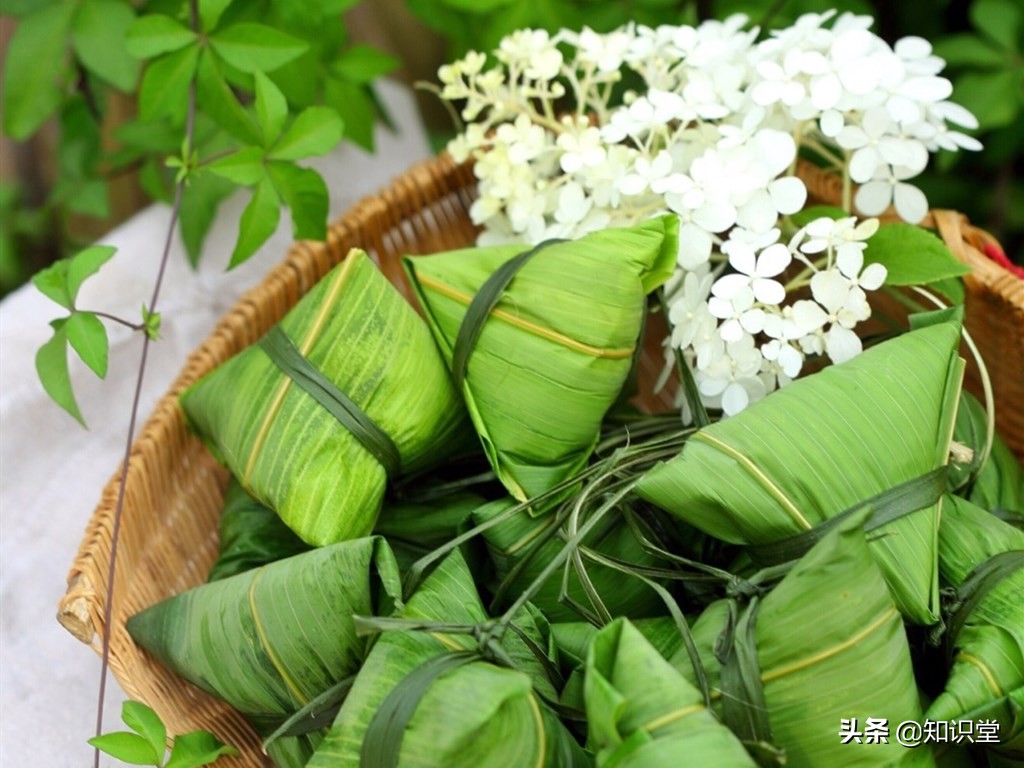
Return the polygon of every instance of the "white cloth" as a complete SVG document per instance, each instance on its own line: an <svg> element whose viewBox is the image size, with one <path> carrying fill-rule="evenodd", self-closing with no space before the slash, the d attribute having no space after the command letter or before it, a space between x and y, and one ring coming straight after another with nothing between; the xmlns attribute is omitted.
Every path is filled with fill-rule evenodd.
<svg viewBox="0 0 1024 768"><path fill-rule="evenodd" d="M65 579L92 510L122 458L141 345L140 336L108 323L111 362L106 380L100 381L73 356L70 373L88 432L47 398L34 372L34 353L50 336L48 321L65 312L29 285L0 302L0 653L0 765L49 768L92 765L92 753L85 741L93 735L100 666L98 655L67 633L55 620L56 604L65 591ZM291 241L291 222L284 212L279 230L248 263L226 274L225 270L248 193L242 192L224 203L212 228L198 273L193 272L176 237L157 310L162 314L161 340L151 346L141 401L139 428L189 356L238 297L283 257ZM329 187L332 219L365 195L373 194L415 162L430 156L430 148L410 90L395 82L381 82L378 92L401 133L377 130L375 156L348 145L310 164L322 173ZM99 241L118 248L117 255L83 286L77 305L137 320L142 303L148 303L171 213L167 206L153 206L140 213ZM124 730L119 716L123 694L110 676L103 731Z"/></svg>

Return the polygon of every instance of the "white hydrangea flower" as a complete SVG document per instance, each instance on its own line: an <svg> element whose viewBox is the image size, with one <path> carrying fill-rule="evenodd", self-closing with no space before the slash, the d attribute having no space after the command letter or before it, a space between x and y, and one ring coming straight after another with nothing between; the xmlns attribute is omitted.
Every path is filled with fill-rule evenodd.
<svg viewBox="0 0 1024 768"><path fill-rule="evenodd" d="M897 213L905 222L916 224L923 219L928 209L927 199L921 190L905 182L918 174L914 169L901 166L877 170L872 179L859 188L854 201L857 208L866 215L875 216L882 214L890 205L894 205Z"/></svg>
<svg viewBox="0 0 1024 768"><path fill-rule="evenodd" d="M793 173L800 143L842 169L859 188L853 202L862 213L873 217L892 205L903 219L916 223L927 211L927 200L909 181L925 167L929 151L981 148L969 133L978 123L968 111L949 101L950 82L941 75L944 63L920 37L902 38L891 47L871 31L870 17L832 12L806 14L761 42L742 14L698 25L626 26L612 32L519 30L502 40L490 70L484 53L474 52L438 71L442 99L458 101L468 127L448 147L456 161L473 160L479 195L470 210L471 219L482 227L479 243L537 242L550 237L575 237L605 226L628 226L670 211L680 218L679 270L666 287L670 343L693 368L704 403L732 415L801 373L806 355L827 355L834 363L849 359L862 349L855 327L871 314L866 294L885 283L885 268L864 262L866 242L878 228L877 219L821 218L796 231L785 245L779 242L781 219L805 208L808 190ZM629 74L632 89L619 99L617 84ZM794 257L803 264L788 272Z"/></svg>

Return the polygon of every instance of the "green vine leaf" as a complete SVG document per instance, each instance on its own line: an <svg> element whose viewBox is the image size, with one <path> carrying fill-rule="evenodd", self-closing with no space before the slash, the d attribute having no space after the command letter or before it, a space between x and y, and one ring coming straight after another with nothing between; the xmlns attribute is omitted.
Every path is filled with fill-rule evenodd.
<svg viewBox="0 0 1024 768"><path fill-rule="evenodd" d="M69 310L73 310L73 300L68 291L67 280L68 260L61 260L35 274L32 279L33 283L40 292L61 306Z"/></svg>
<svg viewBox="0 0 1024 768"><path fill-rule="evenodd" d="M214 29L217 25L223 13L231 4L233 0L199 0L198 5L200 21L202 29L209 31Z"/></svg>
<svg viewBox="0 0 1024 768"><path fill-rule="evenodd" d="M384 52L367 45L355 45L336 59L329 69L333 74L350 82L360 84L366 84L379 77L389 73L396 69L400 63L398 59Z"/></svg>
<svg viewBox="0 0 1024 768"><path fill-rule="evenodd" d="M112 246L97 245L84 249L73 257L68 265L67 280L67 289L72 301L76 300L79 289L85 280L94 274L115 255L117 249Z"/></svg>
<svg viewBox="0 0 1024 768"><path fill-rule="evenodd" d="M185 188L182 194L180 214L181 233L190 264L194 267L198 264L204 240L215 218L220 205L235 190L235 186L228 180L209 173L199 173L194 176L191 183Z"/></svg>
<svg viewBox="0 0 1024 768"><path fill-rule="evenodd" d="M85 423L73 393L68 367L66 348L67 342L66 317L50 322L55 334L37 352L35 360L36 371L45 391L56 403L73 417L85 428Z"/></svg>
<svg viewBox="0 0 1024 768"><path fill-rule="evenodd" d="M249 203L241 216L239 236L229 264L229 269L239 265L252 256L258 249L276 230L280 217L280 200L272 185L268 179L264 179L257 186Z"/></svg>
<svg viewBox="0 0 1024 768"><path fill-rule="evenodd" d="M61 2L38 10L20 21L10 41L4 61L3 88L3 129L6 134L19 141L31 136L60 105L64 99L63 84L65 78L67 37L75 7L72 3Z"/></svg>
<svg viewBox="0 0 1024 768"><path fill-rule="evenodd" d="M85 364L100 378L105 378L108 366L108 354L109 344L106 330L102 323L97 316L89 312L75 312L68 318L65 326L68 342Z"/></svg>
<svg viewBox="0 0 1024 768"><path fill-rule="evenodd" d="M129 700L123 703L122 710L122 720L136 733L145 739L159 758L163 756L166 750L167 735L165 726L154 710L141 702Z"/></svg>
<svg viewBox="0 0 1024 768"><path fill-rule="evenodd" d="M267 164L267 172L276 190L284 200L291 212L293 227L293 238L298 239L323 240L326 236L326 222L329 205L329 197L326 184L318 173L311 169L299 167L291 163L274 161Z"/></svg>
<svg viewBox="0 0 1024 768"><path fill-rule="evenodd" d="M196 33L176 20L166 15L153 14L138 18L127 31L125 38L126 49L130 55L140 59L151 58L182 49L194 43L197 39Z"/></svg>
<svg viewBox="0 0 1024 768"><path fill-rule="evenodd" d="M139 93L139 113L143 120L154 121L166 116L172 118L177 125L183 122L190 83L196 71L199 54L198 46L190 46L157 59L149 64L143 77Z"/></svg>
<svg viewBox="0 0 1024 768"><path fill-rule="evenodd" d="M261 132L250 115L243 109L225 78L216 57L209 51L204 50L198 65L196 86L198 102L203 111L219 126L236 138L248 145L257 145L261 143Z"/></svg>
<svg viewBox="0 0 1024 768"><path fill-rule="evenodd" d="M202 731L194 731L175 738L171 755L164 768L198 768L214 762L222 756L235 756L239 754L238 750L221 742L212 734Z"/></svg>
<svg viewBox="0 0 1024 768"><path fill-rule="evenodd" d="M252 23L240 23L231 26L210 36L210 43L214 51L227 63L243 72L251 74L257 71L270 72L304 53L308 47L306 43L285 33L264 25Z"/></svg>
<svg viewBox="0 0 1024 768"><path fill-rule="evenodd" d="M74 51L77 57L88 70L126 94L133 90L138 78L140 65L127 51L124 37L136 18L131 6L119 0L84 0L75 15L71 30L71 38Z"/></svg>
<svg viewBox="0 0 1024 768"><path fill-rule="evenodd" d="M257 71L254 76L255 86L255 103L257 118L263 134L265 148L271 146L280 134L288 114L288 106L284 95L278 87L262 72Z"/></svg>
<svg viewBox="0 0 1024 768"><path fill-rule="evenodd" d="M1021 22L1022 10L1020 4L1003 0L977 0L971 4L969 14L973 25L984 35L997 44L1007 52L1011 52L1017 50L1017 37Z"/></svg>
<svg viewBox="0 0 1024 768"><path fill-rule="evenodd" d="M245 147L209 163L206 167L210 172L237 184L245 186L254 186L266 176L263 162L264 150L259 147Z"/></svg>
<svg viewBox="0 0 1024 768"><path fill-rule="evenodd" d="M160 756L156 755L147 740L137 734L129 732L113 732L88 739L90 745L123 762L135 765L160 765Z"/></svg>
<svg viewBox="0 0 1024 768"><path fill-rule="evenodd" d="M340 142L344 129L343 121L335 111L328 107L309 107L300 113L268 155L269 158L276 160L298 160L306 157L325 154Z"/></svg>

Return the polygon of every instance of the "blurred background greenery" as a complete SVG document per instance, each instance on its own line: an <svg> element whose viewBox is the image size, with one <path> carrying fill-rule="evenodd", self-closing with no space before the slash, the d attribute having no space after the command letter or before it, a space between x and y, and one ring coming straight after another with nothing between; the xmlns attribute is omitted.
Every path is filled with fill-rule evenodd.
<svg viewBox="0 0 1024 768"><path fill-rule="evenodd" d="M945 74L954 81L954 100L970 109L980 121L975 135L986 145L983 152L940 153L918 182L933 207L958 209L999 238L1011 260L1024 264L1024 185L1020 184L1024 143L1024 0L919 0L911 4L877 0L423 0L255 0L231 4L237 16L266 19L311 43L311 52L289 71L274 74L291 101L330 104L346 119L346 139L372 150L372 124L385 118L372 98L372 80L387 73L411 83L435 80L436 66L471 49L490 51L506 33L522 27L612 29L630 20L649 25L697 21L742 12L765 28L787 25L803 13L831 8L874 16L876 31L890 43L909 34L927 38L948 64ZM151 200L163 198L170 185L160 157L175 150L181 134L137 119L138 64L118 50L117 37L136 14L159 12L181 15L182 0L3 0L0 34L4 60L4 137L0 152L0 295L6 294L53 260L83 247ZM434 95L420 92L418 102L437 148L453 133L450 119ZM26 120L23 105L29 74L40 89ZM390 54L394 60L366 54L365 43ZM205 191L211 200L231 189ZM54 9L74 5L73 17ZM245 79L227 79L244 91ZM100 19L99 28L89 28L90 16ZM94 35L90 49L83 29Z"/></svg>

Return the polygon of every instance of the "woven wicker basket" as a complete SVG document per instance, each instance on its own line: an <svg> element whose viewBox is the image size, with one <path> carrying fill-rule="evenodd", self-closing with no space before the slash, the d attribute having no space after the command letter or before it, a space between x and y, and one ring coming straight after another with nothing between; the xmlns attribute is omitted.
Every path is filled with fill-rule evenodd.
<svg viewBox="0 0 1024 768"><path fill-rule="evenodd" d="M216 555L219 516L227 474L184 425L176 396L197 379L263 335L353 246L362 247L375 257L385 274L409 297L400 262L402 254L423 254L464 246L473 242L476 231L467 217L476 184L471 170L443 156L413 167L379 195L363 200L332 226L325 244L297 243L284 261L224 317L208 340L192 354L181 374L148 420L133 448L124 505L115 582L116 593L111 630L110 668L128 695L151 704L175 734L203 727L241 750L241 757L224 761L223 765L255 767L269 764L253 731L238 713L172 674L135 645L123 627L127 617L160 600L203 582ZM936 211L932 219L957 255L975 269L968 283L968 324L988 362L999 405L999 426L1018 454L1024 454L1024 429L1021 410L1024 386L1019 374L1024 368L1024 284L991 263L980 252L991 238L955 214ZM58 619L74 636L98 649L102 631L117 484L116 475L105 489L69 575L67 592L59 604ZM800 169L814 199L824 202L839 199L835 180L809 167ZM655 346L643 357L641 377L650 381L661 369L661 351ZM653 409L664 403L649 401L646 405Z"/></svg>

